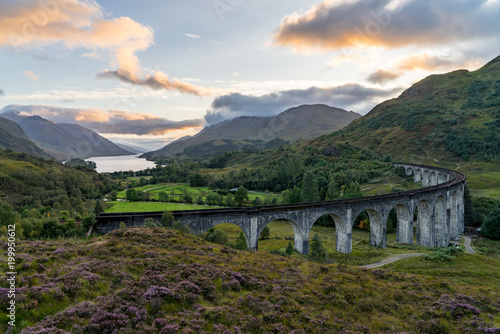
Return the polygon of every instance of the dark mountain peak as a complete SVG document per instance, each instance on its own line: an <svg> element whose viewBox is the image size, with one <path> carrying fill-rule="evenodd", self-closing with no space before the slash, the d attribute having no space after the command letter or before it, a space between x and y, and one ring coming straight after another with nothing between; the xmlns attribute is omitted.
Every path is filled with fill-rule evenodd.
<svg viewBox="0 0 500 334"><path fill-rule="evenodd" d="M48 158L49 156L43 150L30 140L28 136L18 124L4 117L0 117L0 148L4 149L9 148L17 152L23 152L32 155L40 157Z"/></svg>
<svg viewBox="0 0 500 334"><path fill-rule="evenodd" d="M273 117L242 116L206 127L197 134L189 138L171 143L158 151L146 153L145 157L170 156L183 153L187 149L191 147L214 141L226 140L239 142L250 141L269 141L277 139L292 142L301 139L316 137L342 128L361 115L321 104L303 105L289 109Z"/></svg>
<svg viewBox="0 0 500 334"><path fill-rule="evenodd" d="M64 160L70 158L86 158L96 156L128 155L132 153L120 147L91 130L76 124L59 124L44 118L38 115L28 116L21 116L19 112L12 107L2 114L13 121L17 122L28 137L37 144L45 149L49 154L58 159Z"/></svg>

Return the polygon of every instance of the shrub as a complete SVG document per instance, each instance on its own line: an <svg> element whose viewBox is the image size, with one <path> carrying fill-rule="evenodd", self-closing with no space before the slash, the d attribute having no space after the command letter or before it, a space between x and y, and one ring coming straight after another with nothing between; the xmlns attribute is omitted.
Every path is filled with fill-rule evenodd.
<svg viewBox="0 0 500 334"><path fill-rule="evenodd" d="M267 226L265 226L260 235L260 239L263 240L269 237L270 235L270 228Z"/></svg>
<svg viewBox="0 0 500 334"><path fill-rule="evenodd" d="M285 251L287 255L291 255L294 251L294 248L291 242L289 242L287 247Z"/></svg>
<svg viewBox="0 0 500 334"><path fill-rule="evenodd" d="M166 210L165 212L164 210L161 220L162 225L166 227L170 227L173 221L174 221L174 217L172 213L172 212Z"/></svg>
<svg viewBox="0 0 500 334"><path fill-rule="evenodd" d="M228 241L228 238L225 232L221 230L213 228L212 228L207 231L205 238L207 241L219 244L226 245Z"/></svg>
<svg viewBox="0 0 500 334"><path fill-rule="evenodd" d="M157 227L158 225L156 224L154 219L152 218L146 218L144 222L143 227Z"/></svg>
<svg viewBox="0 0 500 334"><path fill-rule="evenodd" d="M455 260L463 251L461 248L451 247L447 247L449 248L445 248L439 249L429 254L422 256L422 259L427 261L438 262L447 262Z"/></svg>
<svg viewBox="0 0 500 334"><path fill-rule="evenodd" d="M53 238L57 237L60 233L61 231L60 226L56 218L47 218L42 221L42 228L41 235L44 237L49 238Z"/></svg>
<svg viewBox="0 0 500 334"><path fill-rule="evenodd" d="M288 254L287 253L287 252L280 249L274 249L276 250L271 250L270 253L273 254L282 256L286 257L290 255Z"/></svg>
<svg viewBox="0 0 500 334"><path fill-rule="evenodd" d="M172 224L171 228L175 230L178 230L185 233L192 233L192 231L190 227L186 224L182 224L184 223L177 221L173 221Z"/></svg>
<svg viewBox="0 0 500 334"><path fill-rule="evenodd" d="M119 227L119 229L125 229L127 227L125 223L126 222L121 221L123 222L120 222Z"/></svg>

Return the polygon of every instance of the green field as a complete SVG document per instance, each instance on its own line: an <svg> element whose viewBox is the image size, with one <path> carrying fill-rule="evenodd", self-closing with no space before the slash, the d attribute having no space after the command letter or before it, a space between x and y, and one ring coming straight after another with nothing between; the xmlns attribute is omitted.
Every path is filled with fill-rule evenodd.
<svg viewBox="0 0 500 334"><path fill-rule="evenodd" d="M163 211L167 210L171 211L180 210L193 210L212 209L219 208L214 206L195 205L172 203L143 202L135 202L113 201L107 203L112 205L105 210L106 213L133 212Z"/></svg>
<svg viewBox="0 0 500 334"><path fill-rule="evenodd" d="M209 194L214 192L214 190L210 188L206 187L192 187L185 183L169 183L165 184L147 185L144 186L133 188L137 191L141 191L146 192L150 194L152 199L158 199L160 192L166 192L169 196L174 195L179 199L186 192L190 194L195 199L200 196L204 198ZM265 192L250 191L248 194L249 200L248 202L253 202L258 196L263 202L266 197L272 200L273 198L282 199L280 194ZM118 192L117 198L122 199L126 199L126 190Z"/></svg>

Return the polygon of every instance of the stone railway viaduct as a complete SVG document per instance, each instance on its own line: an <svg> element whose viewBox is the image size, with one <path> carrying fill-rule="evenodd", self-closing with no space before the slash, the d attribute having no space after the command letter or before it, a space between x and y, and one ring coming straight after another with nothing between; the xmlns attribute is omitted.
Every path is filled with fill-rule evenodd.
<svg viewBox="0 0 500 334"><path fill-rule="evenodd" d="M386 247L386 224L390 211L395 207L397 212L397 243L413 244L414 223L416 225L417 245L433 247L447 247L451 241L458 241L458 235L464 231L464 189L466 182L465 176L458 172L441 168L414 164L394 163L394 168L403 167L408 175L413 175L414 182L420 182L424 188L414 190L377 196L320 202L270 206L200 210L173 211L174 219L190 226L194 233L204 232L220 223L230 223L238 225L245 233L248 249L257 250L258 237L267 224L278 219L286 220L293 226L295 250L303 254L309 254L309 234L314 223L323 215L330 215L335 222L336 240L336 251L344 253L352 253L352 230L356 217L365 210L370 217L370 245L377 247ZM127 226L141 226L148 217L160 222L163 212L145 212L141 213L114 213L98 215L95 227L99 232L104 233L118 229L120 222L125 222ZM413 220L416 209L418 210L417 221Z"/></svg>

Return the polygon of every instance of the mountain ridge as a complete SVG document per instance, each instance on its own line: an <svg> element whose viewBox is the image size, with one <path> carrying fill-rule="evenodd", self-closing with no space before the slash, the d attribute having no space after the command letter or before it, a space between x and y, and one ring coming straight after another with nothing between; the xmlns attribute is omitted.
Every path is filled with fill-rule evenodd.
<svg viewBox="0 0 500 334"><path fill-rule="evenodd" d="M9 109L0 115L5 118L17 123L24 131L30 139L41 147L50 155L60 160L75 158L87 158L95 156L104 156L127 155L133 154L125 150L93 131L82 126L75 124L56 123L36 115L32 116L22 116L14 109Z"/></svg>
<svg viewBox="0 0 500 334"><path fill-rule="evenodd" d="M45 152L31 140L25 132L17 123L6 118L0 116L0 148L5 149L12 149L13 151L22 152L35 156L40 157L49 158L49 155Z"/></svg>
<svg viewBox="0 0 500 334"><path fill-rule="evenodd" d="M249 140L269 141L277 138L287 141L293 142L297 140L315 137L342 128L360 116L359 114L341 109L321 104L303 105L288 109L274 117L242 116L206 127L195 135L169 144L159 150L146 153L140 157L154 158L161 156L170 156L182 154L186 148L218 140L229 140L239 142Z"/></svg>

